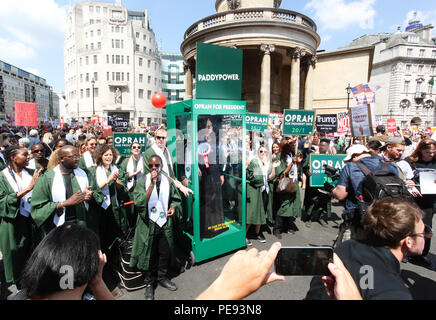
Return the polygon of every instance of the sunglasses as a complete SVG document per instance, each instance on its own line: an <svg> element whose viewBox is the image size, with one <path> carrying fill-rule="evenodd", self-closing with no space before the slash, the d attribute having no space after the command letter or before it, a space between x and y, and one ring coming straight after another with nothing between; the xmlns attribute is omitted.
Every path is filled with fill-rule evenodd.
<svg viewBox="0 0 436 320"><path fill-rule="evenodd" d="M153 167L160 168L160 164L150 164L148 165L149 169L152 169Z"/></svg>
<svg viewBox="0 0 436 320"><path fill-rule="evenodd" d="M46 151L42 149L40 150L35 150L31 152L33 153L43 153Z"/></svg>
<svg viewBox="0 0 436 320"><path fill-rule="evenodd" d="M422 236L424 237L422 238L431 239L433 234L431 226L425 225L424 232L422 233L417 233L408 235L411 237Z"/></svg>
<svg viewBox="0 0 436 320"><path fill-rule="evenodd" d="M268 152L265 150L260 150L259 153L263 153L261 154L266 153Z"/></svg>
<svg viewBox="0 0 436 320"><path fill-rule="evenodd" d="M141 149L141 146L132 146L132 149L135 149L133 150L137 149Z"/></svg>
<svg viewBox="0 0 436 320"><path fill-rule="evenodd" d="M154 137L159 140L164 140L168 137L159 136Z"/></svg>

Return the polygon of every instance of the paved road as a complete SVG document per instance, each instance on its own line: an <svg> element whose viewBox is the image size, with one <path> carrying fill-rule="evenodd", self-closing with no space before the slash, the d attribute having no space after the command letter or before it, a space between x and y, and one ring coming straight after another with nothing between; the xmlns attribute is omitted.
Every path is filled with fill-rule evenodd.
<svg viewBox="0 0 436 320"><path fill-rule="evenodd" d="M171 292L164 288L158 286L155 291L155 300L189 300L193 299L209 286L218 275L225 264L234 253L230 253L204 263L196 265L171 280L178 285L178 291ZM329 221L329 228L324 228L317 223L313 223L310 229L305 227L304 223L299 220L295 222L299 230L294 234L284 234L281 242L283 246L331 245L336 237L338 224L342 221L339 218L342 207L333 206L333 212L336 213L336 221ZM257 292L248 297L246 300L302 300L305 296L309 288L310 281L313 277L287 277L285 282L278 282L262 288ZM414 298L419 299L436 299L436 272L408 263L402 263L401 267L403 276ZM261 243L252 239L253 246L259 250L267 250L273 242L278 240L271 234L264 232L266 243ZM144 289L133 292L129 292L122 290L123 295L117 298L121 300L144 300ZM436 244L433 237L431 253L436 254Z"/></svg>

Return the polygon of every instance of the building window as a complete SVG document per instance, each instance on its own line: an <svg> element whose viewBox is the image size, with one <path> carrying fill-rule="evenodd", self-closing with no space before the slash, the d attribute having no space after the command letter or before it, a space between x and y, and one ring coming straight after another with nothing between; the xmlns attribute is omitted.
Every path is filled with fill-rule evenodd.
<svg viewBox="0 0 436 320"><path fill-rule="evenodd" d="M101 49L102 48L101 43L102 42L98 42L98 49Z"/></svg>
<svg viewBox="0 0 436 320"><path fill-rule="evenodd" d="M129 56L126 56L126 63L129 64Z"/></svg>
<svg viewBox="0 0 436 320"><path fill-rule="evenodd" d="M142 83L143 81L143 74L139 74L139 82Z"/></svg>
<svg viewBox="0 0 436 320"><path fill-rule="evenodd" d="M142 99L144 96L144 90L143 89L139 89L138 92L138 97Z"/></svg>
<svg viewBox="0 0 436 320"><path fill-rule="evenodd" d="M436 58L436 50L433 50L432 53L432 58Z"/></svg>
<svg viewBox="0 0 436 320"><path fill-rule="evenodd" d="M413 52L413 49L407 49L407 56L410 56L408 57L412 56Z"/></svg>
<svg viewBox="0 0 436 320"><path fill-rule="evenodd" d="M85 58L85 64L88 65L89 65L89 58L87 55Z"/></svg>
<svg viewBox="0 0 436 320"><path fill-rule="evenodd" d="M138 51L140 50L140 48L139 44L136 44L135 46L135 50Z"/></svg>
<svg viewBox="0 0 436 320"><path fill-rule="evenodd" d="M140 35L139 32L136 32L136 38L139 38Z"/></svg>
<svg viewBox="0 0 436 320"><path fill-rule="evenodd" d="M98 72L94 72L94 79L93 77L94 81L98 81Z"/></svg>
<svg viewBox="0 0 436 320"><path fill-rule="evenodd" d="M82 98L83 100L84 96L84 90L82 89L80 89L80 98Z"/></svg>
<svg viewBox="0 0 436 320"><path fill-rule="evenodd" d="M94 55L93 58L94 64L97 64L97 55Z"/></svg>
<svg viewBox="0 0 436 320"><path fill-rule="evenodd" d="M94 88L94 97L98 97L98 92L99 94L98 88Z"/></svg>
<svg viewBox="0 0 436 320"><path fill-rule="evenodd" d="M406 73L409 74L410 74L411 70L411 65L406 65Z"/></svg>
<svg viewBox="0 0 436 320"><path fill-rule="evenodd" d="M87 82L89 82L89 73L86 73L85 80Z"/></svg>
<svg viewBox="0 0 436 320"><path fill-rule="evenodd" d="M430 74L433 75L435 75L436 71L435 73L436 69L436 66L431 66L430 70Z"/></svg>
<svg viewBox="0 0 436 320"><path fill-rule="evenodd" d="M151 99L151 92L149 89L147 92L147 99Z"/></svg>
<svg viewBox="0 0 436 320"><path fill-rule="evenodd" d="M404 86L404 90L403 90L405 94L406 92L406 95L409 91L410 81L405 81Z"/></svg>
<svg viewBox="0 0 436 320"><path fill-rule="evenodd" d="M423 65L419 65L418 68L418 72L421 76L423 72Z"/></svg>
<svg viewBox="0 0 436 320"><path fill-rule="evenodd" d="M420 57L424 57L425 53L425 49L420 49L419 55Z"/></svg>
<svg viewBox="0 0 436 320"><path fill-rule="evenodd" d="M107 81L111 80L110 79L110 72L107 72Z"/></svg>
<svg viewBox="0 0 436 320"><path fill-rule="evenodd" d="M139 66L142 66L143 60L142 58L139 58Z"/></svg>
<svg viewBox="0 0 436 320"><path fill-rule="evenodd" d="M88 87L86 90L86 97L89 98L90 96L90 90Z"/></svg>
<svg viewBox="0 0 436 320"><path fill-rule="evenodd" d="M419 81L417 81L416 92L418 94L422 93L421 92L422 83Z"/></svg>

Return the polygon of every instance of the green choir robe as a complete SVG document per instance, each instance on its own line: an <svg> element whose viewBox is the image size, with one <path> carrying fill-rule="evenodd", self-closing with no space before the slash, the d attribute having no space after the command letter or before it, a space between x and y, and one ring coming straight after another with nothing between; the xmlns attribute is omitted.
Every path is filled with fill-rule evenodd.
<svg viewBox="0 0 436 320"><path fill-rule="evenodd" d="M56 226L53 221L55 214L56 207L59 202L53 202L52 191L51 193L53 181L55 174L53 170L51 169L41 176L38 179L35 184L31 204L31 215L36 225L36 232L34 241L38 243ZM99 221L98 210L96 210L96 202L91 200L89 203L89 210L87 211L84 203L83 202L75 206L77 224L87 227L98 234L99 232ZM70 174L72 182L73 192L74 193L81 191L79 184L73 172ZM91 190L94 191L94 200L96 196L96 182L88 175L89 186L92 186Z"/></svg>
<svg viewBox="0 0 436 320"><path fill-rule="evenodd" d="M266 213L265 211L263 202L263 198L261 189L264 185L264 178L260 167L257 158L254 158L249 164L247 168L247 215L246 219L248 224L252 224L259 225L266 224L266 218L271 221L270 212L270 204L272 204L272 189L270 184L268 182L270 189L268 195L268 207ZM272 171L272 167L270 163L268 170L268 177Z"/></svg>
<svg viewBox="0 0 436 320"><path fill-rule="evenodd" d="M282 194L278 194L274 192L274 198L273 202L274 210L277 216L286 217L301 217L301 204L300 189L297 181L294 181L296 186L297 190L295 194L288 194L284 193ZM282 158L279 153L278 158L280 161L280 165L276 169L276 176L274 186L274 190L275 190L281 175L287 168L286 160Z"/></svg>
<svg viewBox="0 0 436 320"><path fill-rule="evenodd" d="M142 155L144 159L144 175L148 174L150 171L148 166L148 162L151 157L156 154L155 150L151 147L149 147ZM174 179L175 178L174 162L173 165L171 168L173 174L171 175L169 176ZM168 166L170 165L169 163Z"/></svg>
<svg viewBox="0 0 436 320"><path fill-rule="evenodd" d="M0 171L0 250L2 253L6 283L16 283L32 251L32 222L31 217L25 217L20 214L20 200L17 198L16 193L10 185L4 174ZM29 174L33 175L34 170L28 169Z"/></svg>
<svg viewBox="0 0 436 320"><path fill-rule="evenodd" d="M151 252L156 224L149 219L148 208L146 201L145 175L138 180L133 194L135 203L135 210L138 214L136 225L132 251L131 253L130 266L146 271L149 269ZM178 190L171 181L169 181L170 187L169 194L168 209L174 206L175 208L175 214L173 217L169 217L163 228L166 237L171 251L171 262L173 265L175 261L174 242L174 224L181 215L181 197Z"/></svg>
<svg viewBox="0 0 436 320"><path fill-rule="evenodd" d="M105 196L100 188L99 188L96 177L96 171L97 167L89 167L89 172L88 176L93 183L94 184L92 189L94 192L93 196L98 207L97 211L99 212L98 217L99 217L100 235L103 241L102 245L108 247L117 236L122 236L122 234L128 231L129 224L128 212L123 204L128 201L127 189L123 184L123 188L115 192L116 185L113 181L108 185L111 204L106 210L101 206L105 199ZM106 174L108 178L112 172L108 171L107 170Z"/></svg>

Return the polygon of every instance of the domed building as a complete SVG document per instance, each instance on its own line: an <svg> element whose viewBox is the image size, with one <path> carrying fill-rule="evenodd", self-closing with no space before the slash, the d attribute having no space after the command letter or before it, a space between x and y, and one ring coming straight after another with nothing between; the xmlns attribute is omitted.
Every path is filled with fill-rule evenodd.
<svg viewBox="0 0 436 320"><path fill-rule="evenodd" d="M200 20L187 29L181 47L181 52L184 58L186 79L186 99L196 98L193 95L193 80L195 73L197 42L236 48L243 51L243 63L242 100L247 101L247 110L264 114L272 112L281 112L285 109L312 109L313 93L313 75L317 59L316 52L321 40L317 32L317 26L310 18L300 13L280 8L282 0L216 0L215 6L217 13Z"/></svg>

